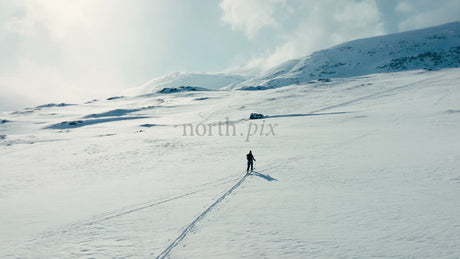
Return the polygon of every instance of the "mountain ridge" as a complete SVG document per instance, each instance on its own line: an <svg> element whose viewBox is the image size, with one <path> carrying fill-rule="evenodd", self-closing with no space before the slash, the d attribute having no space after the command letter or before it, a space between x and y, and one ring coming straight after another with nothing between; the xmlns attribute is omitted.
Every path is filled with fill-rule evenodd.
<svg viewBox="0 0 460 259"><path fill-rule="evenodd" d="M333 78L344 78L371 74L423 69L435 69L460 67L460 22L454 22L432 27L354 40L342 43L332 47L314 52L310 55L287 61L283 63L257 75L236 73L174 73L152 79L138 88L138 93L146 94L157 93L166 88L191 87L201 87L213 90L227 89L256 90L261 90L286 86L294 84L301 84L320 79L329 80Z"/></svg>
<svg viewBox="0 0 460 259"><path fill-rule="evenodd" d="M361 39L345 42L327 49L317 51L308 56L287 61L271 69L259 76L255 77L237 85L235 89L265 89L304 83L314 80L359 76L370 74L386 72L395 72L420 69L434 69L460 67L460 21L422 29Z"/></svg>

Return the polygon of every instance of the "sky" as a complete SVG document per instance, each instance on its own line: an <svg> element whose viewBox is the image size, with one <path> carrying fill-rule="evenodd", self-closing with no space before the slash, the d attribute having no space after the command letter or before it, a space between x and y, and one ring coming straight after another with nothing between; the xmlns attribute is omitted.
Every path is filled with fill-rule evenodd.
<svg viewBox="0 0 460 259"><path fill-rule="evenodd" d="M339 1L325 0L129 0L0 0L0 111L50 102L82 102L96 98L104 98L119 94L125 89L138 86L156 77L175 72L201 72L214 73L223 72L262 71L290 59L308 55L317 50L323 49L350 40L422 28L460 20L460 1L456 0L343 0Z"/></svg>

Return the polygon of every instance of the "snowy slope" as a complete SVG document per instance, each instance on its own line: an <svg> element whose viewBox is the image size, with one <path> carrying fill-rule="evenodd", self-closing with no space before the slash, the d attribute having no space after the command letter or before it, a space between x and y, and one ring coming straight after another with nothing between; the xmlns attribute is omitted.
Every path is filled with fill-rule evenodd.
<svg viewBox="0 0 460 259"><path fill-rule="evenodd" d="M118 98L75 105L48 105L0 115L0 258L11 258L303 258L372 257L395 258L456 258L460 256L460 208L458 201L460 194L460 106L459 69L444 69L437 71L419 70L395 73L385 73L291 86L263 91L201 91L151 94L147 96ZM245 155L251 148L257 160L256 173L245 176ZM252 111L270 116L262 120L247 120ZM189 123L195 131L184 135L184 125Z"/></svg>
<svg viewBox="0 0 460 259"><path fill-rule="evenodd" d="M0 114L0 258L364 258L460 258L460 145L460 86L459 55L459 22L421 30L349 42L304 58L289 61L259 77L223 74L172 74L152 80L134 91L137 95L113 97L80 104L52 103ZM257 159L255 173L245 175L245 155L251 149ZM264 119L248 120L250 113L263 113ZM225 90L234 88L268 89L264 91Z"/></svg>
<svg viewBox="0 0 460 259"><path fill-rule="evenodd" d="M341 44L334 47L316 52L309 56L298 59L291 60L271 69L260 76L248 80L237 85L236 88L251 89L259 89L274 88L288 85L308 82L312 80L321 79L339 78L364 75L376 73L401 71L419 69L434 69L454 67L460 67L460 22L456 22L439 26L418 30L352 41Z"/></svg>

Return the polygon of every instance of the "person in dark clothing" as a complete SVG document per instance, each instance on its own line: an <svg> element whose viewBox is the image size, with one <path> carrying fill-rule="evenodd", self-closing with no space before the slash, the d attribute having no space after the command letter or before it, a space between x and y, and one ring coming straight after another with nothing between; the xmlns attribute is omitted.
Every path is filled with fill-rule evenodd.
<svg viewBox="0 0 460 259"><path fill-rule="evenodd" d="M250 167L252 172L253 170L253 161L257 161L256 160L253 155L251 150L250 152L249 150L249 153L247 155L247 162L248 160L247 167L247 172L249 172L249 169Z"/></svg>

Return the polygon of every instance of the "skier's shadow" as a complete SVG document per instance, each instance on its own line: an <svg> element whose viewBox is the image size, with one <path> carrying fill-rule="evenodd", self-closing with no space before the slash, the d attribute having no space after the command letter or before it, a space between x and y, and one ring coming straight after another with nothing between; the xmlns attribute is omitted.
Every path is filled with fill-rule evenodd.
<svg viewBox="0 0 460 259"><path fill-rule="evenodd" d="M256 171L252 172L249 174L254 175L260 177L268 181L278 181L278 180L274 178L267 174L267 175L262 174L258 172L254 172Z"/></svg>

